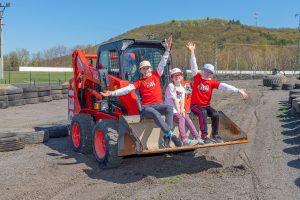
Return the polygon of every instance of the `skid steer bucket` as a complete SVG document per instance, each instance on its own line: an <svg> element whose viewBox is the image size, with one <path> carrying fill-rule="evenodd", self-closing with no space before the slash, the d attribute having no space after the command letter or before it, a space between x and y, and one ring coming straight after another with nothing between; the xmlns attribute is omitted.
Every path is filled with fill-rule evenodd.
<svg viewBox="0 0 300 200"><path fill-rule="evenodd" d="M140 115L130 116L121 116L119 122L119 130L120 138L118 144L118 156L124 156L136 154L153 154L157 153L170 152L190 150L201 148L220 146L237 144L250 142L247 138L247 134L242 131L238 126L227 117L224 113L220 111L220 121L219 134L225 142L223 143L217 143L200 145L176 147L171 144L171 148L164 148L161 146L162 140L164 134L161 130L155 123L153 119L142 119L141 121ZM195 125L199 129L199 125L197 117L191 117ZM173 131L176 136L179 136L178 126L174 124L174 129ZM208 120L208 135L212 134L211 133L211 125ZM191 135L188 130L187 134L191 137Z"/></svg>

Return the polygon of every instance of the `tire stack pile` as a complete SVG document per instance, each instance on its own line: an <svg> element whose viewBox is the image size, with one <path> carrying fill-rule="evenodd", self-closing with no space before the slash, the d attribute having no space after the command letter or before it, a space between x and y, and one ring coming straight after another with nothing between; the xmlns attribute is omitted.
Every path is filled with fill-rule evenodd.
<svg viewBox="0 0 300 200"><path fill-rule="evenodd" d="M68 83L65 83L61 85L45 86L33 87L19 88L12 85L8 85L0 86L0 109L4 109L10 106L19 106L27 104L35 104L41 102L50 102L48 101L63 99L68 98Z"/></svg>
<svg viewBox="0 0 300 200"><path fill-rule="evenodd" d="M33 87L31 89L31 87L29 88L23 88L23 97L25 101L25 104L34 104L39 103L38 92L37 93L37 88Z"/></svg>
<svg viewBox="0 0 300 200"><path fill-rule="evenodd" d="M58 125L54 126L37 127L33 128L17 129L11 128L5 129L5 128L0 130L0 152L6 151L10 151L22 149L25 147L25 144L38 144L47 142L50 138L57 138L64 137L68 136L68 127L65 125Z"/></svg>
<svg viewBox="0 0 300 200"><path fill-rule="evenodd" d="M272 87L272 90L278 90L282 88L282 84L286 83L287 79L285 76L275 75L268 75L263 78L263 86L270 87Z"/></svg>
<svg viewBox="0 0 300 200"><path fill-rule="evenodd" d="M41 87L37 87L39 102L48 102L52 101L52 96L50 94L50 88L51 90L50 86L39 86Z"/></svg>
<svg viewBox="0 0 300 200"><path fill-rule="evenodd" d="M51 87L50 94L53 100L57 100L62 99L64 98L62 94L62 85L54 85L52 86Z"/></svg>

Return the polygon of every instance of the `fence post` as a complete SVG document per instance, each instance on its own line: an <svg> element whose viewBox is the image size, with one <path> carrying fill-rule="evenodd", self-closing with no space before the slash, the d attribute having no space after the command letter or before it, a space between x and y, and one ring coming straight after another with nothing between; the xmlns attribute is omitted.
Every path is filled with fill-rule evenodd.
<svg viewBox="0 0 300 200"><path fill-rule="evenodd" d="M9 83L10 85L11 77L11 71L9 71Z"/></svg>
<svg viewBox="0 0 300 200"><path fill-rule="evenodd" d="M50 87L50 72L48 72L49 84Z"/></svg>
<svg viewBox="0 0 300 200"><path fill-rule="evenodd" d="M31 86L31 70L29 76L30 74L30 88Z"/></svg>

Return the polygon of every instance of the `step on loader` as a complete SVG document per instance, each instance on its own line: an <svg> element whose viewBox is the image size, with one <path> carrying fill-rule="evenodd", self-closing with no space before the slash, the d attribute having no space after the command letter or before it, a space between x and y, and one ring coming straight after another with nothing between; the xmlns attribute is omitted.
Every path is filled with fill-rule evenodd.
<svg viewBox="0 0 300 200"><path fill-rule="evenodd" d="M191 150L199 148L203 148L244 143L248 142L247 135L233 122L227 117L224 113L220 112L220 135L224 139L225 143L216 143L201 145L165 148L161 147L163 134L159 127L155 124L153 119L142 118L140 114L140 98L138 92L132 91L127 95L116 97L104 97L99 93L106 90L115 90L126 86L131 82L136 81L140 76L138 68L139 64L142 60L149 60L154 70L156 69L161 58L165 50L164 42L160 41L129 39L123 39L117 41L104 44L99 47L97 54L87 54L82 50L75 50L72 55L73 69L74 76L69 80L68 105L68 121L70 129L71 141L74 151L84 154L93 153L100 166L104 168L109 168L118 167L121 163L124 156L133 155L150 154ZM169 82L169 71L171 67L171 59L170 59L161 78L162 91L164 91ZM186 91L185 107L187 111L190 110L191 84L188 80L184 84ZM173 132L178 136L179 134L178 127L175 125ZM197 127L198 122L197 118L192 117L193 121ZM210 135L211 130L208 130Z"/></svg>

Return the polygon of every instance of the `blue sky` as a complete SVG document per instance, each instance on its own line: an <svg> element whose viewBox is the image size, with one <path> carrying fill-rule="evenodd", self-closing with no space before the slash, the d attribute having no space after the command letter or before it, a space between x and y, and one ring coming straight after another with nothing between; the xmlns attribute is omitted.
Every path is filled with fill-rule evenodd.
<svg viewBox="0 0 300 200"><path fill-rule="evenodd" d="M3 22L5 24L3 28L4 46L4 55L16 49L25 48L33 53L59 45L63 45L69 48L78 45L97 44L137 27L149 24L156 24L175 19L180 20L204 18L208 17L240 20L242 24L254 25L254 13L258 13L258 26L273 28L280 28L284 27L293 28L297 28L298 24L298 20L294 15L300 11L300 0L205 0L102 0L0 0L1 3L10 2L12 6L5 10Z"/></svg>

